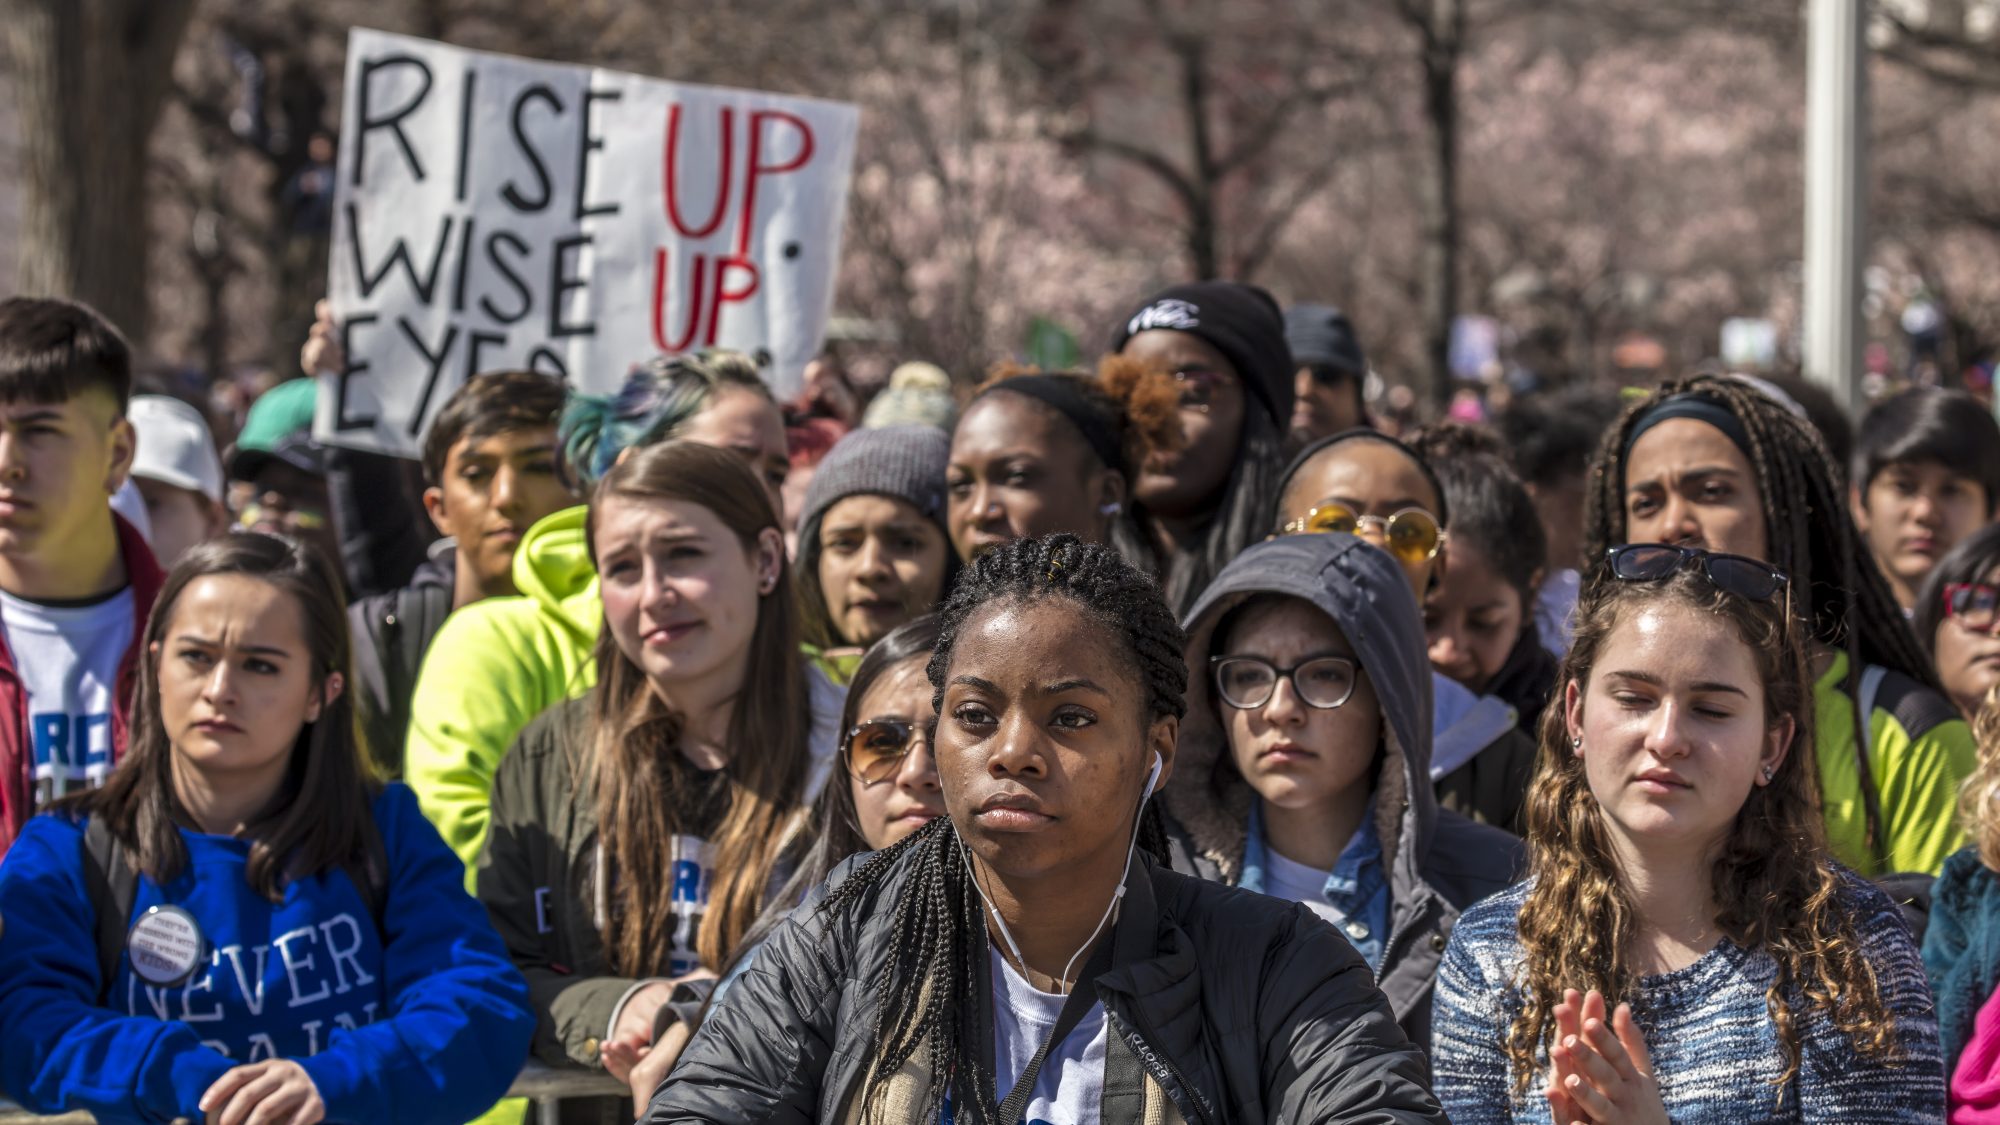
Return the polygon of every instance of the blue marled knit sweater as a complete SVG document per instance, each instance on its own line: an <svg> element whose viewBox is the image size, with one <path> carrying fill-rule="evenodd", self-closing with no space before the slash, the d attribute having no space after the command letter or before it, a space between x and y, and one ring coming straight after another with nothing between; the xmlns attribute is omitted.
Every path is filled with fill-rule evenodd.
<svg viewBox="0 0 2000 1125"><path fill-rule="evenodd" d="M1936 1017L1916 948L1896 907L1872 885L1850 874L1844 897L1855 916L1860 939L1869 950L1885 1000L1897 1019L1896 1036L1907 1061L1893 1068L1863 1060L1829 1019L1793 1001L1802 1040L1801 1072L1780 1092L1769 1084L1783 1070L1776 1032L1764 994L1777 968L1770 956L1723 941L1701 959L1677 972L1642 978L1631 1001L1654 1066L1669 1119L1679 1125L1739 1125L1746 1122L1937 1123L1945 1118L1945 1087ZM1511 984L1522 959L1515 924L1529 884L1522 884L1482 901L1462 914L1441 964L1435 1001L1433 1057L1436 1093L1455 1125L1551 1121L1539 1079L1520 1103L1511 1099L1512 1080L1503 1042L1520 1002Z"/></svg>

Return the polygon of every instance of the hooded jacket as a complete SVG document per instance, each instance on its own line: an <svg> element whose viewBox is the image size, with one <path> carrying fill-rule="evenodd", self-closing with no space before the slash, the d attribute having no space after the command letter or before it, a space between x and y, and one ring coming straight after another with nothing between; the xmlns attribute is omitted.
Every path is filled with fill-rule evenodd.
<svg viewBox="0 0 2000 1125"><path fill-rule="evenodd" d="M35 811L31 780L32 740L29 728L27 691L16 669L13 653L0 631L0 857L4 855ZM134 623L131 640L117 668L111 720L111 746L114 761L123 754L128 735L140 653L147 620L166 577L141 533L129 522L112 513L118 545L133 598Z"/></svg>
<svg viewBox="0 0 2000 1125"><path fill-rule="evenodd" d="M1304 907L1177 874L1142 857L1135 863L1110 940L1116 953L1095 984L1117 1052L1129 1050L1141 1067L1142 1121L1199 1125L1253 1125L1258 1122L1368 1123L1441 1122L1445 1119L1426 1085L1426 1063L1395 1025L1358 954ZM741 978L714 1007L641 1118L646 1124L860 1122L860 1096L876 1047L877 977L894 947L895 902L922 857L913 851L894 861L877 884L835 909L821 912L817 893L780 925ZM932 1080L921 1047L886 1088L880 1121L909 1121ZM827 886L836 885L867 857L855 857L836 869Z"/></svg>
<svg viewBox="0 0 2000 1125"><path fill-rule="evenodd" d="M1419 611L1404 575L1389 556L1349 534L1320 534L1281 537L1251 547L1230 564L1201 596L1187 619L1188 714L1182 725L1174 772L1163 796L1177 868L1184 864L1205 877L1234 885L1242 876L1248 820L1256 794L1234 766L1207 672L1218 626L1231 611L1262 593L1298 598L1318 608L1339 628L1372 686L1381 710L1384 743L1374 784L1376 827L1390 889L1390 923L1376 979L1408 1036L1421 1047L1429 1044L1432 985L1448 936L1462 909L1514 882L1522 868L1521 842L1510 834L1438 808L1431 784L1431 673Z"/></svg>
<svg viewBox="0 0 2000 1125"><path fill-rule="evenodd" d="M484 599L449 616L431 644L410 701L410 724L404 756L404 775L425 813L470 871L485 839L492 782L500 762L519 733L543 710L589 690L596 678L592 654L603 613L585 536L586 506L577 506L552 514L530 527L511 564L519 596Z"/></svg>

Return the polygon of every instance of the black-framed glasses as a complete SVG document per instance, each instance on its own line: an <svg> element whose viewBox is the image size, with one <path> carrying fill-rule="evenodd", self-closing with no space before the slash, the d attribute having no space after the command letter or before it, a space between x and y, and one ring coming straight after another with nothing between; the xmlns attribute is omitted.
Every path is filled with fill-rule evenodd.
<svg viewBox="0 0 2000 1125"><path fill-rule="evenodd" d="M1279 680L1289 678L1300 700L1315 709L1328 710L1341 707L1351 696L1357 681L1357 667L1351 659L1331 656L1308 659L1290 667L1281 668L1259 658L1243 656L1216 656L1210 660L1216 690L1225 702L1238 710L1253 710L1265 706L1274 694Z"/></svg>
<svg viewBox="0 0 2000 1125"><path fill-rule="evenodd" d="M1345 533L1377 541L1377 545L1407 564L1414 565L1435 557L1447 538L1435 517L1425 509L1414 507L1402 509L1387 517L1362 514L1345 504L1329 500L1316 505L1299 518L1288 522L1283 529L1285 534Z"/></svg>
<svg viewBox="0 0 2000 1125"><path fill-rule="evenodd" d="M1982 583L1950 583L1945 586L1942 596L1945 615L1967 631L1992 635L2000 632L2000 587Z"/></svg>
<svg viewBox="0 0 2000 1125"><path fill-rule="evenodd" d="M1607 555L1612 575L1620 580L1646 582L1666 580L1685 567L1699 565L1709 582L1724 591L1753 601L1769 602L1788 589L1789 580L1783 572L1760 560L1740 555L1710 552L1699 548L1652 543L1641 543L1608 548Z"/></svg>
<svg viewBox="0 0 2000 1125"><path fill-rule="evenodd" d="M920 733L929 738L929 727L898 718L877 718L861 722L849 731L841 749L842 762L852 776L871 784L889 780L897 774Z"/></svg>

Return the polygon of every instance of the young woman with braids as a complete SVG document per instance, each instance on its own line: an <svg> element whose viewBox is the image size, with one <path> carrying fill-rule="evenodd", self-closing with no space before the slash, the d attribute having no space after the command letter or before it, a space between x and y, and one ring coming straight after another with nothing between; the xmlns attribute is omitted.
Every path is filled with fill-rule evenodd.
<svg viewBox="0 0 2000 1125"><path fill-rule="evenodd" d="M1066 532L1090 542L1113 544L1134 561L1149 559L1131 509L1131 485L1153 452L1173 449L1181 438L1177 410L1180 392L1171 377L1131 360L1106 356L1093 372L1042 372L1009 366L999 367L968 403L953 432L945 477L949 534L960 559L967 560L1008 540Z"/></svg>
<svg viewBox="0 0 2000 1125"><path fill-rule="evenodd" d="M1812 760L1802 751L1813 718L1805 666L1782 575L1757 560L1675 547L1627 546L1584 592L1557 704L1548 712L1528 812L1529 881L1466 910L1451 937L1437 985L1434 1058L1439 1094L1456 1125L1771 1122L1910 1123L1939 1121L1945 1103L1937 1024L1914 945L1896 904L1828 854L1816 807Z"/></svg>
<svg viewBox="0 0 2000 1125"><path fill-rule="evenodd" d="M952 590L928 671L939 720L934 746L947 814L894 847L837 869L824 894L782 923L691 1042L644 1118L647 1122L1021 1122L1411 1122L1444 1120L1423 1084L1424 1060L1399 1031L1366 966L1345 941L1304 907L1177 874L1165 866L1165 840L1147 798L1171 772L1186 680L1181 633L1156 585L1109 549L1064 535L1010 542L979 555Z"/></svg>
<svg viewBox="0 0 2000 1125"><path fill-rule="evenodd" d="M1806 626L1814 698L1813 745L1828 841L1839 860L1871 877L1900 871L1934 874L1964 838L1951 813L1959 784L1974 768L1975 753L1969 729L1942 692L1937 674L1855 528L1840 479L1811 423L1744 381L1727 377L1697 376L1668 383L1629 409L1604 439L1594 463L1586 511L1586 556L1600 560L1612 545L1653 542L1703 547L1762 560L1791 576L1792 610Z"/></svg>
<svg viewBox="0 0 2000 1125"><path fill-rule="evenodd" d="M1149 552L1170 605L1183 614L1217 572L1245 548L1265 536L1264 517L1275 493L1294 404L1296 368L1287 345L1283 316L1274 299L1261 288L1237 282L1213 280L1170 287L1145 300L1114 333L1111 350L1173 376L1180 386L1179 420L1183 441L1147 455L1131 483L1132 496L1147 515L1141 547Z"/></svg>
<svg viewBox="0 0 2000 1125"><path fill-rule="evenodd" d="M615 463L594 490L585 532L592 565L600 576L603 622L595 652L597 683L585 697L553 707L524 730L495 775L489 836L477 868L479 894L528 983L539 1019L534 1051L553 1065L601 1066L624 1079L665 1025L669 1002L699 1003L676 988L722 969L782 879L780 856L830 764L838 708L815 707L809 683L818 674L799 652L797 612L778 519L765 491L737 457L704 444L675 442L641 448Z"/></svg>

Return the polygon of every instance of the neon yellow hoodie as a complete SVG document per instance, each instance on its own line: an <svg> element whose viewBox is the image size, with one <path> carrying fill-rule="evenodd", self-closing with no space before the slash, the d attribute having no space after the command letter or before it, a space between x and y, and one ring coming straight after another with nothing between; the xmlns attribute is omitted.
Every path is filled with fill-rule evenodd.
<svg viewBox="0 0 2000 1125"><path fill-rule="evenodd" d="M413 695L404 773L424 812L468 868L467 882L486 837L493 776L519 732L548 707L583 694L595 683L595 666L591 657L604 613L585 537L586 507L577 506L547 516L527 532L511 564L519 596L485 599L450 615L428 650Z"/></svg>

